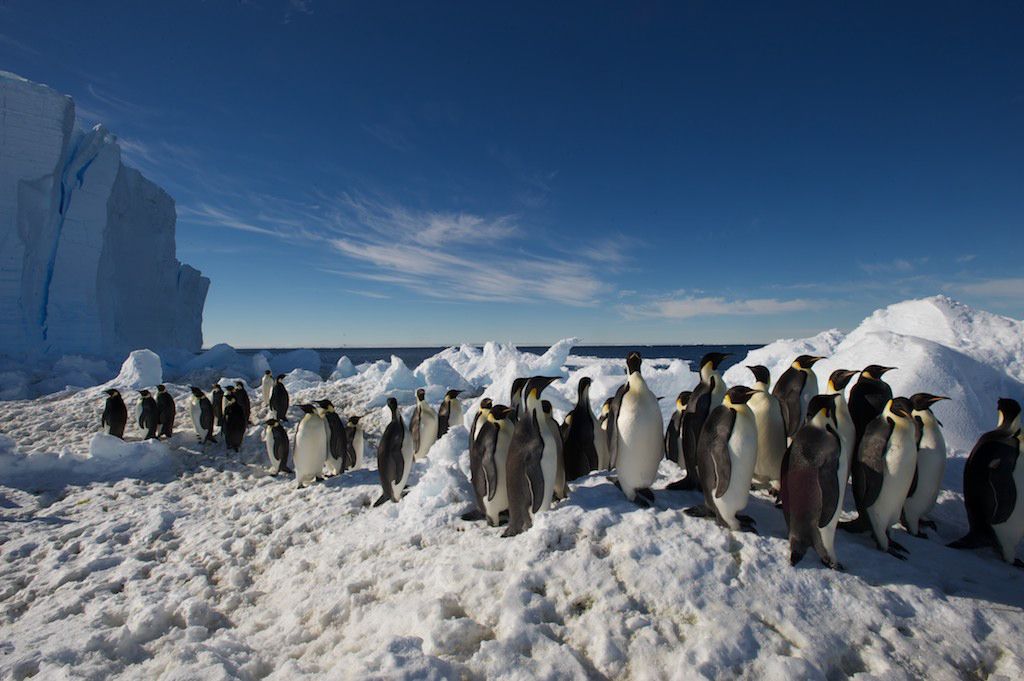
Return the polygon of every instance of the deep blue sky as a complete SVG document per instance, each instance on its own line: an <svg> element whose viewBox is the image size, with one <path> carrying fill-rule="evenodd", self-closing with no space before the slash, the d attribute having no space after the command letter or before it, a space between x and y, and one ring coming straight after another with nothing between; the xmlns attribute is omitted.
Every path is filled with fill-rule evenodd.
<svg viewBox="0 0 1024 681"><path fill-rule="evenodd" d="M178 256L212 278L204 325L206 341L248 346L426 344L493 339L540 343L575 334L590 342L753 342L853 325L876 307L909 297L944 293L997 312L1024 317L1024 5L1018 2L952 3L427 3L230 2L64 2L5 0L0 6L0 66L74 96L83 125L102 121L121 139L126 156L178 200Z"/></svg>

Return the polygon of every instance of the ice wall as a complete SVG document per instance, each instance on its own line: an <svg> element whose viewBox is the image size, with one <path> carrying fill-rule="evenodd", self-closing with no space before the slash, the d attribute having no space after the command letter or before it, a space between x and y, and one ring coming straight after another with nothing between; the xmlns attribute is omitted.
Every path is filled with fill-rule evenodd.
<svg viewBox="0 0 1024 681"><path fill-rule="evenodd" d="M175 258L175 208L173 198L134 169L123 164L117 140L100 124L88 132L75 127L74 101L52 89L0 71L0 353L14 355L45 353L118 354L139 347L198 350L202 343L201 321L209 280Z"/></svg>

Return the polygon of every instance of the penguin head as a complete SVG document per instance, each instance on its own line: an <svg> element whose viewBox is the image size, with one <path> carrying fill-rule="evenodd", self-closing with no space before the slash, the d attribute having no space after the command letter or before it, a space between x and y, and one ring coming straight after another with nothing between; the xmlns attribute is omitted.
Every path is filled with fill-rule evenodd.
<svg viewBox="0 0 1024 681"><path fill-rule="evenodd" d="M272 374L271 370L269 369L268 369L264 371L264 375L267 376L271 376Z"/></svg>
<svg viewBox="0 0 1024 681"><path fill-rule="evenodd" d="M521 394L529 380L528 378L522 377L518 377L513 381L510 393L511 401L515 403L520 400Z"/></svg>
<svg viewBox="0 0 1024 681"><path fill-rule="evenodd" d="M333 405L331 401L327 399L315 400L314 402L319 408L325 411L333 410Z"/></svg>
<svg viewBox="0 0 1024 681"><path fill-rule="evenodd" d="M151 395L149 391L144 389L139 391L139 394L141 398L147 398Z"/></svg>
<svg viewBox="0 0 1024 681"><path fill-rule="evenodd" d="M573 416L572 412L568 412L570 413L567 413L563 421L563 426L567 427L571 426L572 420L572 416Z"/></svg>
<svg viewBox="0 0 1024 681"><path fill-rule="evenodd" d="M456 390L452 389L447 391L445 395L445 400L448 401L456 399L458 395L462 393L462 390Z"/></svg>
<svg viewBox="0 0 1024 681"><path fill-rule="evenodd" d="M545 388L560 377L534 376L528 380L525 390L525 395L527 398L532 397L537 400Z"/></svg>
<svg viewBox="0 0 1024 681"><path fill-rule="evenodd" d="M387 407L391 414L393 418L397 415L398 409L398 403L397 399L393 397L389 397L387 400Z"/></svg>
<svg viewBox="0 0 1024 681"><path fill-rule="evenodd" d="M820 356L805 355L801 355L796 358L792 364L793 368L808 370L816 363L825 358Z"/></svg>
<svg viewBox="0 0 1024 681"><path fill-rule="evenodd" d="M820 394L811 398L809 402L806 417L808 422L815 422L822 413L824 419L832 422L835 426L835 400L836 396L833 394Z"/></svg>
<svg viewBox="0 0 1024 681"><path fill-rule="evenodd" d="M766 385L770 385L770 373L766 366L759 365L746 366L754 376L755 382L762 383Z"/></svg>
<svg viewBox="0 0 1024 681"><path fill-rule="evenodd" d="M361 416L350 416L348 419L348 424L354 426L356 426L359 422L361 418Z"/></svg>
<svg viewBox="0 0 1024 681"><path fill-rule="evenodd" d="M833 371L829 378L829 385L832 390L839 391L843 391L846 387L853 376L859 372L851 370L838 369Z"/></svg>
<svg viewBox="0 0 1024 681"><path fill-rule="evenodd" d="M417 401L421 401L421 402L425 400L425 389L419 387L416 391L416 397Z"/></svg>
<svg viewBox="0 0 1024 681"><path fill-rule="evenodd" d="M684 412L688 403L692 391L683 391L678 394L676 402L676 407L679 412Z"/></svg>
<svg viewBox="0 0 1024 681"><path fill-rule="evenodd" d="M163 384L158 384L157 389L158 393L162 393L166 391L166 386Z"/></svg>
<svg viewBox="0 0 1024 681"><path fill-rule="evenodd" d="M498 404L490 407L489 417L487 418L499 421L506 419L512 411L507 405Z"/></svg>
<svg viewBox="0 0 1024 681"><path fill-rule="evenodd" d="M282 381L286 378L286 374L282 374L284 373L277 375L276 379L278 382Z"/></svg>
<svg viewBox="0 0 1024 681"><path fill-rule="evenodd" d="M550 415L552 414L552 406L549 400L543 400L541 403L542 410L545 414Z"/></svg>
<svg viewBox="0 0 1024 681"><path fill-rule="evenodd" d="M913 410L913 407L909 399L902 397L894 397L887 405L887 411L893 416L904 418L910 418Z"/></svg>
<svg viewBox="0 0 1024 681"><path fill-rule="evenodd" d="M279 424L277 420L273 418L270 418L264 421L264 425L268 426L269 427L275 427Z"/></svg>
<svg viewBox="0 0 1024 681"><path fill-rule="evenodd" d="M589 390L592 384L592 379L589 377L582 377L578 383L578 397L581 399L589 394Z"/></svg>
<svg viewBox="0 0 1024 681"><path fill-rule="evenodd" d="M1009 398L1000 398L997 403L998 415L997 429L1014 430L1019 427L1021 412L1021 406L1016 400Z"/></svg>
<svg viewBox="0 0 1024 681"><path fill-rule="evenodd" d="M106 394L111 397L118 396L120 394L118 390L111 388L102 391Z"/></svg>
<svg viewBox="0 0 1024 681"><path fill-rule="evenodd" d="M218 383L214 383L212 386L212 390L215 392L222 392L222 386ZM233 387L229 386L229 387L233 392Z"/></svg>
<svg viewBox="0 0 1024 681"><path fill-rule="evenodd" d="M226 393L229 395L233 395L236 388L232 385L228 385L227 387L226 385Z"/></svg>
<svg viewBox="0 0 1024 681"><path fill-rule="evenodd" d="M312 404L298 404L299 408L306 414L310 414L315 413L315 406Z"/></svg>
<svg viewBox="0 0 1024 681"><path fill-rule="evenodd" d="M626 360L627 370L628 374L640 373L642 358L639 352L633 351L627 355Z"/></svg>
<svg viewBox="0 0 1024 681"><path fill-rule="evenodd" d="M700 362L700 370L703 371L704 367L710 365L710 370L716 370L724 359L732 355L729 353L709 352L703 356Z"/></svg>
<svg viewBox="0 0 1024 681"><path fill-rule="evenodd" d="M235 382L235 386L237 389L244 390L246 389L245 383L243 381L239 380Z"/></svg>
<svg viewBox="0 0 1024 681"><path fill-rule="evenodd" d="M940 401L951 399L948 397L942 396L938 396L922 392L914 394L909 398L913 411L924 411L929 409L934 404Z"/></svg>
<svg viewBox="0 0 1024 681"><path fill-rule="evenodd" d="M483 398L480 403L479 408L481 410L488 410L493 409L493 402L491 398Z"/></svg>
<svg viewBox="0 0 1024 681"><path fill-rule="evenodd" d="M757 391L754 390L746 386L734 386L727 391L724 400L726 402L730 405L741 405L746 404L749 400Z"/></svg>
<svg viewBox="0 0 1024 681"><path fill-rule="evenodd" d="M192 393L192 395L198 398L203 396L203 391L199 388L195 386L191 386L190 389Z"/></svg>
<svg viewBox="0 0 1024 681"><path fill-rule="evenodd" d="M613 403L613 398L609 396L602 405L600 417L604 418L610 413Z"/></svg>
<svg viewBox="0 0 1024 681"><path fill-rule="evenodd" d="M861 370L861 376L867 378L878 380L880 380L883 375L889 371L896 369L896 367L889 367L878 365L870 365Z"/></svg>
<svg viewBox="0 0 1024 681"><path fill-rule="evenodd" d="M236 395L232 392L228 393L224 396L224 400L226 404L232 404L236 402Z"/></svg>

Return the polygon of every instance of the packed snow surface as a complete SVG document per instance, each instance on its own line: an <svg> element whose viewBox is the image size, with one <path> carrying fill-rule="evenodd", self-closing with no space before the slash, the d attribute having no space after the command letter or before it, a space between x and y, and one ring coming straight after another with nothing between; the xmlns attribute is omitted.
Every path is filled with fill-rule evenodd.
<svg viewBox="0 0 1024 681"><path fill-rule="evenodd" d="M679 678L1022 678L1024 672L1024 572L1005 564L991 551L955 551L943 545L966 531L960 483L966 450L994 421L997 396L1024 397L1010 349L1004 369L983 348L1012 347L1012 321L972 311L940 297L881 310L847 336L833 330L811 339L778 342L754 352L726 375L733 382L750 383L744 364L765 363L776 378L797 353L831 355L816 367L822 386L833 367L860 368L871 361L901 367L890 375L896 392L939 391L955 398L936 407L953 449L930 540L894 533L911 555L905 563L877 551L866 536L837 535L837 548L846 572L825 570L809 557L790 568L784 520L768 497L754 494L748 507L760 534L733 533L681 513L698 495L660 489L680 475L677 465L662 461L653 509L627 503L606 472L573 482L570 498L537 517L533 529L515 539L500 539L501 530L458 519L470 506L467 427L483 394L505 402L512 377L522 374L562 375L546 392L560 419L574 400L578 378L590 376L595 410L624 378L623 362L571 356L572 339L536 356L499 343L451 348L412 370L399 359L360 366L352 376L327 380L299 366L288 374L293 404L326 396L345 414L366 414L368 467L299 491L291 478L268 476L260 427L250 426L241 455L226 455L223 444L198 446L188 423L185 385L167 384L178 403L178 432L167 443L139 442L141 431L130 423L125 443L97 433L104 395L100 386L35 400L0 402L0 677L206 679L372 678L376 679ZM410 493L398 504L370 507L380 493L373 459L387 394L409 407L415 387L425 387L435 402L457 377L467 385L466 424L456 424L412 470ZM643 372L655 394L669 396L696 384L696 374L682 361L645 358ZM667 416L674 400L660 403Z"/></svg>

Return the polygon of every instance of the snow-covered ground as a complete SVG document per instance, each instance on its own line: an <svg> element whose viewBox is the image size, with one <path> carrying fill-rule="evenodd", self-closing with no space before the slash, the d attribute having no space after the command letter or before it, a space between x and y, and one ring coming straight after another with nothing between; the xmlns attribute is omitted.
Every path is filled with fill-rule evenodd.
<svg viewBox="0 0 1024 681"><path fill-rule="evenodd" d="M395 395L407 409L418 386L436 403L448 386L467 389L467 424L481 395L506 400L512 377L531 374L564 375L547 393L560 417L573 401L577 379L590 375L595 409L623 378L622 362L569 356L574 342L565 340L540 357L497 344L449 349L413 368L397 359L356 367L340 362L333 381L299 368L288 379L294 403L325 396L347 414L368 412L368 467L299 491L291 479L268 477L258 427L251 427L241 455L226 455L223 444L198 446L186 420L186 385L168 384L178 403L178 433L168 443L140 443L141 431L129 426L127 444L97 434L103 385L0 406L0 676L14 678L281 679L305 676L328 678L847 678L1024 678L1024 572L1002 563L992 551L958 552L943 546L966 529L959 484L966 450L994 422L996 397L1024 397L1021 322L981 313L940 297L898 304L875 314L849 335L832 330L812 339L780 341L755 352L726 375L731 382L749 382L742 364L765 363L775 375L804 349L833 357L816 366L822 385L830 369L877 362L901 367L888 376L897 392L931 391L956 398L935 408L954 449L937 510L938 535L926 540L896 533L911 555L905 563L877 551L865 536L838 535L838 552L847 572L827 571L810 558L790 568L783 517L766 497L753 495L749 509L761 534L731 533L680 510L699 501L694 493L657 491L655 509L636 508L600 473L574 484L570 498L536 520L533 530L513 539L500 539L501 530L458 520L469 507L467 430L457 426L413 469L411 493L399 504L369 507L380 492L373 457L386 395ZM656 395L672 396L696 383L696 375L681 360L646 361L644 371ZM140 353L127 362L118 379L138 385L159 377L150 357ZM224 365L218 375L251 378L260 370L251 358L248 365ZM681 475L676 465L663 461L656 489Z"/></svg>

